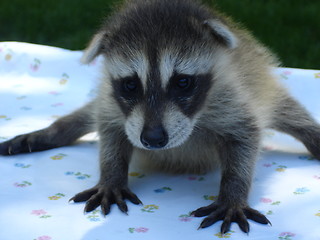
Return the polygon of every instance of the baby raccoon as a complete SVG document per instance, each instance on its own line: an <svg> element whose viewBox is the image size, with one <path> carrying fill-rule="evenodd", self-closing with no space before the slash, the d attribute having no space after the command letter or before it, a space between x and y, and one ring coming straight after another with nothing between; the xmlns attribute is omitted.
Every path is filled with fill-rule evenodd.
<svg viewBox="0 0 320 240"><path fill-rule="evenodd" d="M262 129L270 128L287 133L300 140L315 157L320 159L320 127L307 111L282 88L271 72L277 65L276 59L246 31L240 28L229 19L193 0L127 0L123 7L108 19L95 36L84 53L82 61L88 64L99 55L104 56L103 76L97 97L82 108L58 120L47 128L27 134L18 136L0 145L0 154L7 155L50 149L71 144L83 135L93 131L98 131L100 146L100 179L96 186L75 195L71 200L78 202L86 201L85 212L89 212L100 206L104 214L109 214L111 204L117 204L121 211L127 212L126 199L135 204L141 204L140 200L128 187L128 166L133 155L146 160L162 169L175 172L193 172L202 173L211 169L217 163L222 173L219 196L214 203L196 210L191 214L197 217L207 216L201 223L200 228L205 228L222 219L221 234L229 231L232 222L236 222L243 232L249 232L248 219L264 224L270 224L269 220L263 215L249 206L247 202L256 161L260 150Z"/></svg>

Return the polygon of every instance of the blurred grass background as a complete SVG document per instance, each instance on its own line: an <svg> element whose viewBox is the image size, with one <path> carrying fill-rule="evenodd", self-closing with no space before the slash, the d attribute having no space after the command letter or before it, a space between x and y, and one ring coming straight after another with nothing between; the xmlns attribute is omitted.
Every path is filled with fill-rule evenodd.
<svg viewBox="0 0 320 240"><path fill-rule="evenodd" d="M209 4L217 7L238 22L249 29L256 37L278 55L284 66L301 68L320 69L320 0L203 0ZM76 50L84 48L91 37L98 28L102 20L110 11L115 3L119 3L119 0L46 0L42 1L38 0L0 0L0 41L18 41L49 45Z"/></svg>

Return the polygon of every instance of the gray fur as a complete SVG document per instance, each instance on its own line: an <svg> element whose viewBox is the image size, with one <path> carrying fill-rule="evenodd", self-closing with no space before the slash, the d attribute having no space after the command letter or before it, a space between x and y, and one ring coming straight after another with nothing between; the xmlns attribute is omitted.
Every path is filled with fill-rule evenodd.
<svg viewBox="0 0 320 240"><path fill-rule="evenodd" d="M262 129L272 128L289 134L302 141L315 157L320 158L320 127L304 108L291 97L277 81L271 72L277 65L277 59L263 46L256 41L250 34L216 11L212 11L195 1L187 0L128 0L123 8L109 18L101 29L94 37L84 54L82 61L89 64L98 54L105 56L104 74L97 98L81 109L59 120L46 129L25 135L19 136L0 145L0 154L4 155L46 149L70 144L78 138L93 129L97 130L100 137L100 181L96 186L77 195L71 199L76 202L87 201L85 211L91 211L100 205L105 214L109 213L111 204L115 202L124 213L127 209L124 198L136 204L142 203L127 187L128 178L127 174L129 162L134 156L153 164L159 169L174 172L190 172L203 173L219 165L222 172L220 191L218 200L209 206L201 208L193 212L194 216L207 216L200 225L201 228L207 227L219 220L224 220L220 231L224 233L229 230L231 222L237 222L244 233L249 231L248 219L265 224L271 223L263 215L248 206L247 201L256 160L259 154ZM163 146L158 144L149 147L141 142L141 136L146 135L145 129L149 129L148 135L153 142L166 138L167 142ZM158 129L153 134L150 129Z"/></svg>

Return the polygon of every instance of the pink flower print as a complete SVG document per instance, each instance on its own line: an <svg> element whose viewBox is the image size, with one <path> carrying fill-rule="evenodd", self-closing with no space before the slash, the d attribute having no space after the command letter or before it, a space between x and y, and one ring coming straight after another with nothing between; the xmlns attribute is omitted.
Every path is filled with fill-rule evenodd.
<svg viewBox="0 0 320 240"><path fill-rule="evenodd" d="M293 236L294 238L295 234L290 232L283 232L279 234L279 239L284 240L291 240Z"/></svg>
<svg viewBox="0 0 320 240"><path fill-rule="evenodd" d="M189 176L188 179L192 181L192 180L196 180L197 178L193 176Z"/></svg>
<svg viewBox="0 0 320 240"><path fill-rule="evenodd" d="M198 181L203 181L206 179L202 176L190 176L189 175L188 180L193 181L197 180Z"/></svg>
<svg viewBox="0 0 320 240"><path fill-rule="evenodd" d="M283 232L278 236L295 236L295 234L290 232Z"/></svg>
<svg viewBox="0 0 320 240"><path fill-rule="evenodd" d="M185 222L189 222L193 219L192 218L188 217L182 217L181 216L180 221Z"/></svg>
<svg viewBox="0 0 320 240"><path fill-rule="evenodd" d="M314 175L313 177L318 180L320 180L320 176Z"/></svg>
<svg viewBox="0 0 320 240"><path fill-rule="evenodd" d="M57 103L50 105L53 107L57 107L65 105L62 103Z"/></svg>
<svg viewBox="0 0 320 240"><path fill-rule="evenodd" d="M38 70L39 66L37 65L30 64L30 67L32 71L36 72Z"/></svg>
<svg viewBox="0 0 320 240"><path fill-rule="evenodd" d="M183 214L179 216L179 220L182 222L188 222L192 221L192 219L191 212L188 214Z"/></svg>
<svg viewBox="0 0 320 240"><path fill-rule="evenodd" d="M260 202L265 203L270 203L273 201L271 199L267 198L260 198Z"/></svg>
<svg viewBox="0 0 320 240"><path fill-rule="evenodd" d="M51 240L52 238L48 236L41 236L36 239L37 240Z"/></svg>
<svg viewBox="0 0 320 240"><path fill-rule="evenodd" d="M30 213L33 215L40 216L41 215L45 215L47 212L42 209L38 210L34 210Z"/></svg>
<svg viewBox="0 0 320 240"><path fill-rule="evenodd" d="M263 146L263 150L266 151L270 151L274 150L274 147L270 145L271 146Z"/></svg>
<svg viewBox="0 0 320 240"><path fill-rule="evenodd" d="M136 228L135 231L139 233L145 233L150 229L143 227L139 227L141 228Z"/></svg>
<svg viewBox="0 0 320 240"><path fill-rule="evenodd" d="M262 165L265 167L271 167L273 165L271 163L267 163Z"/></svg>
<svg viewBox="0 0 320 240"><path fill-rule="evenodd" d="M283 71L280 75L282 78L287 79L288 79L288 76L292 74L292 72L287 70L288 71Z"/></svg>
<svg viewBox="0 0 320 240"><path fill-rule="evenodd" d="M48 92L48 93L55 96L60 95L60 93L56 91L52 91Z"/></svg>
<svg viewBox="0 0 320 240"><path fill-rule="evenodd" d="M30 186L33 184L27 181L23 181L22 183L16 183L18 182L14 183L15 188L16 187L21 187L19 188Z"/></svg>
<svg viewBox="0 0 320 240"><path fill-rule="evenodd" d="M47 215L47 212L42 209L38 210L34 210L30 213L33 215L39 216L39 218L44 219L46 219L52 217L51 215Z"/></svg>
<svg viewBox="0 0 320 240"><path fill-rule="evenodd" d="M140 233L144 233L148 232L149 229L144 227L139 227L141 228L130 228L128 229L130 233L136 233L134 232Z"/></svg>
<svg viewBox="0 0 320 240"><path fill-rule="evenodd" d="M284 71L283 74L286 75L291 75L292 73L293 72L286 70L288 71Z"/></svg>
<svg viewBox="0 0 320 240"><path fill-rule="evenodd" d="M39 67L40 67L41 61L39 59L35 58L33 63L31 64L30 65L30 69L34 72L38 71Z"/></svg>

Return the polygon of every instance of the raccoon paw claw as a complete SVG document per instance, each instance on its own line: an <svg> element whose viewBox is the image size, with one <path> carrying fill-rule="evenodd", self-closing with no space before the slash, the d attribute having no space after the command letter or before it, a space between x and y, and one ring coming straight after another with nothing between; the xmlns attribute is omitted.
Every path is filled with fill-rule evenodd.
<svg viewBox="0 0 320 240"><path fill-rule="evenodd" d="M82 202L86 201L86 205L84 211L85 213L90 212L97 208L100 205L103 215L106 215L110 213L111 205L115 203L122 212L127 214L128 210L127 204L125 203L124 199L127 199L133 203L137 205L142 203L139 198L126 187L120 189L118 188L112 188L105 186L97 186L90 189L84 191L77 194L72 198L68 201L78 202Z"/></svg>
<svg viewBox="0 0 320 240"><path fill-rule="evenodd" d="M59 144L54 143L47 135L45 130L42 130L34 132L27 134L19 135L10 140L0 143L0 155L17 155L15 154L34 152L46 150L59 146Z"/></svg>
<svg viewBox="0 0 320 240"><path fill-rule="evenodd" d="M0 155L13 155L17 154L31 151L30 148L30 146L28 142L28 135L21 135L0 144Z"/></svg>
<svg viewBox="0 0 320 240"><path fill-rule="evenodd" d="M262 214L256 210L249 207L242 207L238 206L234 207L223 206L223 204L214 203L208 206L200 208L190 214L196 217L200 217L207 216L202 222L199 227L199 229L208 227L221 220L223 221L220 232L224 234L230 231L231 223L235 221L243 232L248 233L250 229L247 219L250 219L259 223L264 224L271 224L269 220Z"/></svg>

